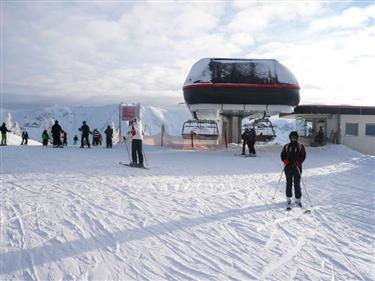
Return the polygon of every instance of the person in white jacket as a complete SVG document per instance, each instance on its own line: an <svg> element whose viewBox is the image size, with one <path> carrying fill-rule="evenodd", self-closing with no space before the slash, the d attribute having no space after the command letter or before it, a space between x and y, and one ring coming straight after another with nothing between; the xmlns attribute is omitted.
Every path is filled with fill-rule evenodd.
<svg viewBox="0 0 375 281"><path fill-rule="evenodd" d="M128 133L129 135L132 139L132 163L129 165L136 167L144 168L143 160L142 145L144 130L142 126L141 121L136 118L135 118L130 122L129 126L129 130L130 129Z"/></svg>

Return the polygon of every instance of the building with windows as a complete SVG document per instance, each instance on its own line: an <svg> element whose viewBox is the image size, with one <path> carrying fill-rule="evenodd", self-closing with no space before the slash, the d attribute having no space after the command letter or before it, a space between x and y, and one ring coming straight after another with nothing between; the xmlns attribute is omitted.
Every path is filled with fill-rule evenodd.
<svg viewBox="0 0 375 281"><path fill-rule="evenodd" d="M346 145L364 154L375 155L375 107L371 106L353 106L331 105L301 105L294 108L293 114L281 114L280 117L295 118L303 123L299 132L305 143L314 146L319 146L327 143L342 144Z"/></svg>

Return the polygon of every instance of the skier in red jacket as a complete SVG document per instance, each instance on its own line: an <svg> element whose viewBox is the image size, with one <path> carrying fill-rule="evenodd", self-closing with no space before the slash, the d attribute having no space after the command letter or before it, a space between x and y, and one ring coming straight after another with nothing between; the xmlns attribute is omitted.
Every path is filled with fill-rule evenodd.
<svg viewBox="0 0 375 281"><path fill-rule="evenodd" d="M283 148L281 155L281 159L285 165L284 170L286 177L286 189L287 205L287 209L291 209L292 199L292 187L294 182L294 188L295 202L297 206L302 207L301 198L302 196L300 184L302 171L302 164L306 157L305 148L303 144L298 143L298 134L296 131L292 131L289 135L290 143L286 144Z"/></svg>

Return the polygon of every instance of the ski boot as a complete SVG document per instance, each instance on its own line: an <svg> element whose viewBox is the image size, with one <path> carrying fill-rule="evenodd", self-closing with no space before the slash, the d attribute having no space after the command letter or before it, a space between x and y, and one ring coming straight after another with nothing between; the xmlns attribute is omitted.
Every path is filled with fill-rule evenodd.
<svg viewBox="0 0 375 281"><path fill-rule="evenodd" d="M303 207L301 201L301 199L296 199L295 202L296 206L300 207L301 209Z"/></svg>
<svg viewBox="0 0 375 281"><path fill-rule="evenodd" d="M291 198L288 197L287 200L287 206L286 210L289 211L292 209L292 202Z"/></svg>

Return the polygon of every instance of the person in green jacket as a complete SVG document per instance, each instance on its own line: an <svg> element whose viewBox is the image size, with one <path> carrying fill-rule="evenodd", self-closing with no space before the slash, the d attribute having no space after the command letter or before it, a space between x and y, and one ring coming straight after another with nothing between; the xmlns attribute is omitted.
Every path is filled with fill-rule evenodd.
<svg viewBox="0 0 375 281"><path fill-rule="evenodd" d="M48 146L48 142L50 138L48 134L47 130L44 130L42 134L43 146Z"/></svg>
<svg viewBox="0 0 375 281"><path fill-rule="evenodd" d="M6 124L4 121L2 125L0 128L2 138L1 139L1 146L7 145L7 132L11 132L11 131L7 129Z"/></svg>

